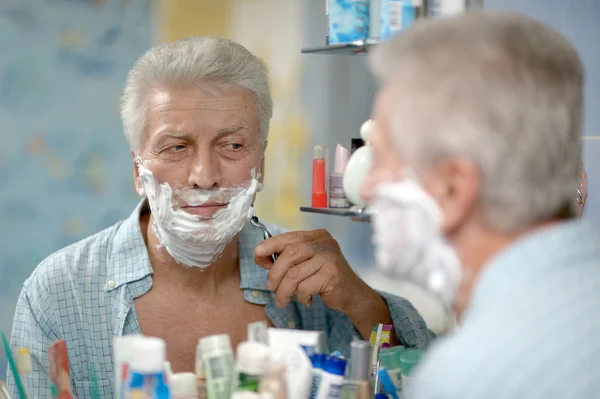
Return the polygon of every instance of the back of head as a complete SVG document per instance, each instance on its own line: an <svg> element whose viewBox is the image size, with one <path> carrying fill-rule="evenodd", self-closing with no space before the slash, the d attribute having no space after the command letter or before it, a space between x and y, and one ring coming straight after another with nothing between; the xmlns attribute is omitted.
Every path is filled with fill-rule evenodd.
<svg viewBox="0 0 600 399"><path fill-rule="evenodd" d="M514 14L477 11L454 17L420 22L378 48L371 58L372 69L383 82L394 87L390 125L397 150L406 162L417 169L427 168L444 157L463 156L473 161L480 171L483 183L479 204L490 228L509 232L524 229L553 218L573 204L580 157L580 133L582 114L583 67L575 50L562 35L532 19Z"/></svg>
<svg viewBox="0 0 600 399"><path fill-rule="evenodd" d="M156 46L143 55L129 72L121 101L121 114L126 138L134 152L138 151L145 127L145 117L147 96L152 89L158 87L174 88L199 86L218 89L232 86L247 89L255 99L262 138L266 140L273 106L268 81L268 71L264 63L241 45L230 40L213 37L189 37L189 38Z"/></svg>

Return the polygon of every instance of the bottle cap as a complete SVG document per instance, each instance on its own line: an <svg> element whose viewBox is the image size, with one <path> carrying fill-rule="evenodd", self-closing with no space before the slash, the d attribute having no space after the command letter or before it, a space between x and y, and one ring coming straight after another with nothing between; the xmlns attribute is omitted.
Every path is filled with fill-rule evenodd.
<svg viewBox="0 0 600 399"><path fill-rule="evenodd" d="M345 372L346 364L346 360L338 357L326 356L325 359L323 370L329 373L337 375L344 376Z"/></svg>
<svg viewBox="0 0 600 399"><path fill-rule="evenodd" d="M349 158L349 150L340 144L337 144L335 152L334 165L334 174L343 174L347 163Z"/></svg>
<svg viewBox="0 0 600 399"><path fill-rule="evenodd" d="M402 370L402 374L410 376L414 368L420 360L424 352L419 349L412 349L405 352L401 354L400 359L401 366Z"/></svg>
<svg viewBox="0 0 600 399"><path fill-rule="evenodd" d="M400 359L401 355L405 352L405 348L402 346L395 346L397 347L392 347L384 350L380 352L379 356L380 364L388 370L394 370L402 368L402 365Z"/></svg>
<svg viewBox="0 0 600 399"><path fill-rule="evenodd" d="M170 394L173 399L182 398L188 398L197 397L197 381L195 373L183 372L185 373L177 373L173 374L169 382L170 386Z"/></svg>
<svg viewBox="0 0 600 399"><path fill-rule="evenodd" d="M143 337L143 339L138 339L133 342L134 355L131 361L131 369L137 372L144 373L163 373L166 354L166 345L164 340L154 337Z"/></svg>
<svg viewBox="0 0 600 399"><path fill-rule="evenodd" d="M216 356L226 353L232 353L231 343L230 338L228 334L219 334L215 335L209 336L199 339L199 344L202 357L205 358Z"/></svg>
<svg viewBox="0 0 600 399"><path fill-rule="evenodd" d="M237 348L237 371L247 374L261 376L267 372L268 368L270 352L269 347L263 343L252 341L246 341L239 344Z"/></svg>
<svg viewBox="0 0 600 399"><path fill-rule="evenodd" d="M366 142L368 142L371 134L374 128L374 122L370 119L363 123L360 129L360 134L362 139Z"/></svg>
<svg viewBox="0 0 600 399"><path fill-rule="evenodd" d="M355 340L351 342L350 367L350 372L349 379L354 381L365 380L369 380L371 369L370 361L371 361L370 351L371 353L369 342L361 340Z"/></svg>

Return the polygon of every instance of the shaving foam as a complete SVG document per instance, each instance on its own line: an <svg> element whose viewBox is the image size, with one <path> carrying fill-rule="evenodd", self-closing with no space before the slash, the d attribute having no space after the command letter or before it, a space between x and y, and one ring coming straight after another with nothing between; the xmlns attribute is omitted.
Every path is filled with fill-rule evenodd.
<svg viewBox="0 0 600 399"><path fill-rule="evenodd" d="M176 191L177 199L173 198L173 191L168 183L159 184L151 172L143 162L138 162L139 178L143 188L143 192L147 196L154 220L152 225L154 232L160 243L177 262L187 266L192 266L204 269L212 264L236 235L240 232L253 213L252 201L259 187L259 183L254 172L249 183L243 187L225 188L214 190L189 189ZM184 205L199 206L209 200L214 200L221 203L228 202L228 206L218 211L213 215L208 217L191 214L180 208Z"/></svg>

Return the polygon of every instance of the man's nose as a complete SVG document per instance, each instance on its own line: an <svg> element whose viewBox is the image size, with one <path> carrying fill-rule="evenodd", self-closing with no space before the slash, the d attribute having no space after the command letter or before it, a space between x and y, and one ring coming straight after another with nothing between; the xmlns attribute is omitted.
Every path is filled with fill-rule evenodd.
<svg viewBox="0 0 600 399"><path fill-rule="evenodd" d="M208 151L197 151L192 162L189 174L188 181L188 186L209 190L219 186L220 174L218 160L216 156L212 152L207 150Z"/></svg>

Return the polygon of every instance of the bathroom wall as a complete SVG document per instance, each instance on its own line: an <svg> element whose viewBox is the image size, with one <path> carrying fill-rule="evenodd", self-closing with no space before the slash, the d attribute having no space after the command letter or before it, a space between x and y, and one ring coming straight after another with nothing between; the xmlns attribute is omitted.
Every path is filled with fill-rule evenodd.
<svg viewBox="0 0 600 399"><path fill-rule="evenodd" d="M139 199L133 189L131 156L123 136L118 111L119 98L126 74L136 59L151 45L153 35L151 3L146 0L53 0L3 0L0 4L0 186L0 330L10 334L15 304L22 284L41 260L60 248L109 226L130 213ZM0 349L0 379L5 380L6 357Z"/></svg>

